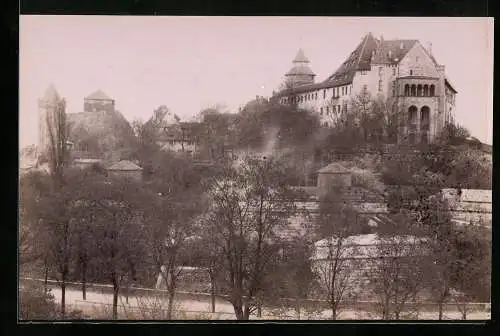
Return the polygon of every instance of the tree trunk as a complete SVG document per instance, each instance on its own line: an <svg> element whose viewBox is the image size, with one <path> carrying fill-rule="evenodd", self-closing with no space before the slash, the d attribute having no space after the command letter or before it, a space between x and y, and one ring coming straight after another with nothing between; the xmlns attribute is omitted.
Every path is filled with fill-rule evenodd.
<svg viewBox="0 0 500 336"><path fill-rule="evenodd" d="M44 267L44 294L47 294L48 290L48 266L46 261L45 260Z"/></svg>
<svg viewBox="0 0 500 336"><path fill-rule="evenodd" d="M467 318L467 309L466 304L463 304L461 313L462 315L462 320L466 320Z"/></svg>
<svg viewBox="0 0 500 336"><path fill-rule="evenodd" d="M381 315L383 315L382 319L384 320L388 320L389 318L389 299L385 299L383 310L383 314Z"/></svg>
<svg viewBox="0 0 500 336"><path fill-rule="evenodd" d="M332 315L331 319L334 320L338 319L337 318L337 309L336 305L331 305Z"/></svg>
<svg viewBox="0 0 500 336"><path fill-rule="evenodd" d="M262 305L260 299L257 304L258 305L257 308L257 315L260 319L262 316Z"/></svg>
<svg viewBox="0 0 500 336"><path fill-rule="evenodd" d="M215 296L216 288L215 279L211 279L211 301L212 313L215 313Z"/></svg>
<svg viewBox="0 0 500 336"><path fill-rule="evenodd" d="M173 308L175 292L173 289L174 288L169 288L168 293L168 299L167 316L167 320L171 320L172 318Z"/></svg>
<svg viewBox="0 0 500 336"><path fill-rule="evenodd" d="M127 280L125 293L126 297L126 304L129 304L129 283Z"/></svg>
<svg viewBox="0 0 500 336"><path fill-rule="evenodd" d="M87 268L86 261L83 261L82 266L82 285L81 290L82 288L82 294L83 300L86 300L86 274Z"/></svg>
<svg viewBox="0 0 500 336"><path fill-rule="evenodd" d="M300 320L301 316L301 305L300 298L297 298L296 301L296 310L298 319Z"/></svg>
<svg viewBox="0 0 500 336"><path fill-rule="evenodd" d="M112 317L115 321L118 317L117 307L118 305L119 287L117 282L114 279L113 288L113 308Z"/></svg>
<svg viewBox="0 0 500 336"><path fill-rule="evenodd" d="M63 276L61 284L61 311L62 319L65 319L65 294L66 288L65 277Z"/></svg>
<svg viewBox="0 0 500 336"><path fill-rule="evenodd" d="M438 307L438 314L439 312L438 320L442 320L443 316L443 302L441 302L443 301L439 302Z"/></svg>
<svg viewBox="0 0 500 336"><path fill-rule="evenodd" d="M243 320L249 320L250 316L250 308L248 304L246 304L243 311Z"/></svg>
<svg viewBox="0 0 500 336"><path fill-rule="evenodd" d="M236 318L238 320L245 320L242 307L240 305L236 304L233 303L233 307L235 312Z"/></svg>

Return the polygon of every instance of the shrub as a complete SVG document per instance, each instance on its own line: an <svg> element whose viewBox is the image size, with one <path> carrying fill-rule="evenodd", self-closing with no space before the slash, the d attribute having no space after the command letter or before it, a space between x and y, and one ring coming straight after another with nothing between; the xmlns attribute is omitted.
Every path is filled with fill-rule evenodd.
<svg viewBox="0 0 500 336"><path fill-rule="evenodd" d="M20 288L19 299L19 311L20 319L27 320L47 320L56 319L58 316L58 307L55 302L54 297L50 292L44 293L44 289L33 285L25 286Z"/></svg>

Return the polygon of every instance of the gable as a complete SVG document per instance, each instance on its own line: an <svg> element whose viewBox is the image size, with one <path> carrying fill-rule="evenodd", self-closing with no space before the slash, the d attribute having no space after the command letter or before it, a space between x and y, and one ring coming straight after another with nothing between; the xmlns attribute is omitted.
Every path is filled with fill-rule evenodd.
<svg viewBox="0 0 500 336"><path fill-rule="evenodd" d="M412 70L412 75L418 76L439 77L439 74L436 68L436 64L434 60L423 47L418 41L408 52L401 60L399 64L400 70L399 72L401 77L406 76L410 76L410 70Z"/></svg>

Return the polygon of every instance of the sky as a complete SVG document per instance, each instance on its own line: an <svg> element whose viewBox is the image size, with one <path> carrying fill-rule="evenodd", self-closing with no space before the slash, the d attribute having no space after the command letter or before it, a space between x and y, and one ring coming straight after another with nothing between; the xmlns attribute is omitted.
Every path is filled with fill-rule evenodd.
<svg viewBox="0 0 500 336"><path fill-rule="evenodd" d="M20 16L20 88L19 105L20 147L38 143L38 112L37 101L52 82L67 102L67 113L83 112L83 97L99 89L115 100L117 109L130 121L137 119L147 120L158 106L165 105L183 120L189 120L205 108L220 104L233 112L258 95L269 97L279 87L299 48L303 48L318 81L322 81L335 71L369 32L385 39L418 39L425 47L428 42L432 43L432 52L438 63L445 65L446 75L457 90L456 120L471 131L472 135L492 145L493 83L493 18L442 18L314 17L222 17L96 16L44 16Z"/></svg>

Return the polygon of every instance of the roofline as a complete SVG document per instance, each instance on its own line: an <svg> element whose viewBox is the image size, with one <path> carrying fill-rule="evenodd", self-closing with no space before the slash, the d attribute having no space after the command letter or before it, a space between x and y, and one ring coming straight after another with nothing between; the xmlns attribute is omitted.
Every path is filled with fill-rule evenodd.
<svg viewBox="0 0 500 336"><path fill-rule="evenodd" d="M91 98L90 99L88 95L87 97L84 97L84 100L95 100L110 101L114 101L116 100L111 98L107 99Z"/></svg>
<svg viewBox="0 0 500 336"><path fill-rule="evenodd" d="M458 93L458 92L451 84L448 78L445 77L445 85L448 85L452 90L454 93Z"/></svg>
<svg viewBox="0 0 500 336"><path fill-rule="evenodd" d="M319 83L309 84L299 86L292 88L288 88L280 91L276 93L273 97L280 97L285 96L296 93L302 93L324 89L339 87L352 84L352 80L349 80L345 82L346 83L333 85L333 83L331 82L324 81Z"/></svg>
<svg viewBox="0 0 500 336"><path fill-rule="evenodd" d="M397 79L434 79L438 80L440 78L438 77L429 76L411 75L407 75L409 76L405 76L397 77Z"/></svg>
<svg viewBox="0 0 500 336"><path fill-rule="evenodd" d="M356 71L359 67L359 64L361 60L364 50L365 47L369 36L373 36L370 31L369 33L365 35L362 47L360 53L359 52L358 59L356 65ZM375 41L377 41L376 38ZM335 72L336 73L338 70ZM378 43L377 44L378 46Z"/></svg>

